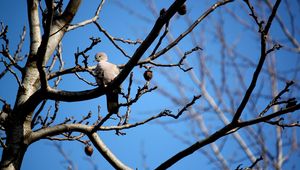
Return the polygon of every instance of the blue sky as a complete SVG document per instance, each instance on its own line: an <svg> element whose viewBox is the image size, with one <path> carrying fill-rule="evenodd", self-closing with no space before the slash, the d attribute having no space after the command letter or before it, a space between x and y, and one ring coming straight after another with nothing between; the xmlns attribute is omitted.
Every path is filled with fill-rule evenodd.
<svg viewBox="0 0 300 170"><path fill-rule="evenodd" d="M152 169L174 154L187 147L189 145L178 140L166 129L171 129L182 136L186 137L187 143L193 144L198 137L194 136L189 128L195 124L191 121L178 121L174 123L171 118L163 118L159 121L155 121L145 125L125 131L126 136L115 136L114 131L100 132L100 136L117 157L121 159L124 163L133 168L143 169L147 167ZM133 40L145 38L155 22L155 18L144 1L131 0L125 2L139 17L123 9L115 1L107 1L100 14L99 23L113 36ZM84 28L80 28L66 34L63 40L63 57L65 61L65 68L74 67L74 54L78 47L81 51L90 44L89 37L100 37L102 42L87 54L93 57L97 51L104 51L109 55L111 63L124 64L127 60L107 39L94 25L89 25ZM25 1L2 1L0 8L0 21L9 26L8 37L10 41L11 52L15 52L24 25L26 28L26 38L21 55L28 54L29 31ZM24 159L22 170L39 170L66 169L67 163L54 145L53 141L41 140L29 147ZM253 41L253 33L240 26L236 26L232 18L222 9L225 24L226 38L229 43L239 41L238 49L242 52L251 56L250 60L256 63L259 55L259 45ZM170 109L175 112L181 108L158 92L144 95L139 102L132 107L131 122L139 121L156 114L165 109ZM195 93L200 94L201 90L190 80L189 76L176 68L168 69L162 69L154 68L154 78L151 85L158 84L159 88L167 89L173 96L182 97L177 88L165 77L162 70L171 72L173 78L177 79L184 84L190 86L191 90L185 93L186 97L190 100ZM221 61L222 56L220 52L222 47L216 43L215 31L214 26L220 21L217 16L221 13L217 11L195 30L206 29L202 55L217 63ZM62 102L57 121L62 121L66 117L74 116L79 119L90 111L94 114L92 120L97 118L97 106L101 105L105 113L105 97L81 102L68 103ZM61 142L62 149L74 163L78 169L93 169L88 157L84 153L84 145L77 142ZM170 169L211 169L216 168L198 151L176 164ZM17 89L13 76L6 76L1 80L0 97L13 105ZM278 53L277 62L279 69L290 70L297 66L299 55L285 51ZM80 22L93 16L99 1L83 1L73 23ZM64 76L59 88L69 90L81 90L91 88L72 75ZM187 3L190 18L193 22L212 2L199 3L195 0ZM170 30L175 38L188 27L183 17L176 15L172 20ZM99 170L112 168L96 150L91 158ZM142 76L144 69L135 67L133 91L144 83ZM216 115L210 113L203 114L212 130L221 126L219 121L214 122ZM238 148L232 138L227 138L226 147L222 152L225 156L232 154L232 148ZM217 80L221 80L220 66L211 61L207 65L212 71ZM196 70L197 76L201 73L197 71L199 67L199 55L192 53L188 60ZM179 47L186 51L194 47L189 36L180 42ZM129 45L118 43L129 55L133 54L137 46ZM155 1L157 9L168 8L173 1ZM243 73L247 85L254 70L246 68ZM229 72L233 77L228 78L233 82L233 88L241 86L233 73ZM272 32L280 38L284 35L277 29L279 24L274 24ZM170 57L172 61L177 61L176 52L170 51L164 58ZM241 13L239 6L230 4L228 7ZM250 164L243 156L239 155L244 166ZM268 94L270 85L263 85L263 92ZM54 102L50 101L45 108L44 115ZM263 101L256 107L263 108L268 101ZM207 103L203 100L196 102L202 107ZM208 86L208 90L211 94L216 95L212 87ZM123 83L123 88L127 88L128 80ZM292 73L286 73L287 78L292 78ZM196 33L196 40L200 39L201 35ZM285 16L284 10L280 9L281 15ZM245 14L240 17L250 20ZM283 87L284 82L280 82L278 86ZM166 128L163 122L170 122ZM151 54L149 49L144 57ZM92 81L92 77L82 74ZM168 45L166 39L162 46ZM263 81L266 77L259 80L261 85ZM1 63L0 71L5 67ZM166 62L166 58L158 61ZM235 162L236 167L241 162ZM97 64L90 61L90 65ZM243 59L237 59L238 63ZM296 133L299 137L299 129ZM222 141L216 144L222 145ZM299 26L298 20L295 25ZM295 78L300 80L299 75ZM290 160L294 162L294 157Z"/></svg>

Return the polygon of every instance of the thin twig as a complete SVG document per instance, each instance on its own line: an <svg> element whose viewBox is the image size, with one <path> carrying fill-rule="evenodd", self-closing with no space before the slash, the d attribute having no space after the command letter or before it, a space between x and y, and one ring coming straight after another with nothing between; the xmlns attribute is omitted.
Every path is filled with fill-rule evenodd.
<svg viewBox="0 0 300 170"><path fill-rule="evenodd" d="M21 52L25 39L26 33L26 28L24 25L23 30L23 31L20 37L20 41L17 47L17 49L14 54L14 59L16 60Z"/></svg>
<svg viewBox="0 0 300 170"><path fill-rule="evenodd" d="M4 150L5 149L7 148L7 147L1 137L0 138L0 144Z"/></svg>
<svg viewBox="0 0 300 170"><path fill-rule="evenodd" d="M22 83L21 82L21 81L17 75L10 67L4 60L1 60L0 62L3 62L5 66L12 75L13 73L13 75L17 81L17 83L18 83L20 88L24 89L24 87Z"/></svg>
<svg viewBox="0 0 300 170"><path fill-rule="evenodd" d="M165 25L165 31L164 32L159 39L158 43L157 44L153 50L151 54L151 56L155 54L160 45L161 45L162 41L169 31L168 27L169 29L169 23L168 21ZM161 15L165 15L163 14L165 13L161 14Z"/></svg>
<svg viewBox="0 0 300 170"><path fill-rule="evenodd" d="M111 36L105 29L101 27L99 23L96 21L94 21L94 23L99 30L100 31L103 33L104 33L104 34L112 43L124 56L130 59L131 58L120 46L115 43L114 39L115 38Z"/></svg>
<svg viewBox="0 0 300 170"><path fill-rule="evenodd" d="M47 100L43 100L42 104L41 105L34 115L32 120L31 122L31 126L32 130L37 123L38 116L39 116L41 112L44 108L45 104L46 104Z"/></svg>
<svg viewBox="0 0 300 170"><path fill-rule="evenodd" d="M138 39L135 41L130 40L128 39L126 40L122 38L119 38L113 37L113 40L123 42L124 43L136 45L136 44L140 44L144 41Z"/></svg>
<svg viewBox="0 0 300 170"><path fill-rule="evenodd" d="M281 96L289 91L289 87L295 83L292 81L289 82L286 82L285 88L278 93L266 107L259 115L260 117L264 115L271 107L277 104L282 104L277 101L281 98Z"/></svg>
<svg viewBox="0 0 300 170"><path fill-rule="evenodd" d="M84 57L83 64L84 62L85 68L88 68L88 62L87 60L89 56L88 56L84 53L87 53L89 51L95 46L102 41L101 40L100 38L96 38L90 37L92 38L88 38L92 41L90 45L82 51L79 51L79 48L77 48L77 52L74 54L75 58L75 65L77 66L81 66L78 63L78 59L80 55Z"/></svg>
<svg viewBox="0 0 300 170"><path fill-rule="evenodd" d="M178 119L182 114L184 112L191 106L197 101L195 100L197 100L202 96L200 95L196 96L194 96L191 102L187 103L176 115L172 114L169 112L165 112L164 114L168 116L175 118L173 119Z"/></svg>
<svg viewBox="0 0 300 170"><path fill-rule="evenodd" d="M89 85L94 86L98 86L97 83L90 82L87 80L83 78L76 72L75 73L76 77Z"/></svg>

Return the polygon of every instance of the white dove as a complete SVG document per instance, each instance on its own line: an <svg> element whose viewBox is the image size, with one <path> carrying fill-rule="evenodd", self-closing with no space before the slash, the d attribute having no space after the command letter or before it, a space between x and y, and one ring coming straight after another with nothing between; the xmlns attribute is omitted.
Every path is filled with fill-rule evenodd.
<svg viewBox="0 0 300 170"><path fill-rule="evenodd" d="M107 61L108 59L107 55L103 52L100 52L95 55L95 59L98 63L94 71L95 78L98 85L104 87L114 79L119 73L120 72L119 68L115 65ZM110 114L114 114L113 113L117 114L119 109L118 102L118 94L120 89L118 88L106 93L107 105L107 109Z"/></svg>

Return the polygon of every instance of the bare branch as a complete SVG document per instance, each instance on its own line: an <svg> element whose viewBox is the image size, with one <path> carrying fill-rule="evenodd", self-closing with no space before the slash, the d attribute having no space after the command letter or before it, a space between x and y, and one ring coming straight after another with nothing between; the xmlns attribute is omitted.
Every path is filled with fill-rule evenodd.
<svg viewBox="0 0 300 170"><path fill-rule="evenodd" d="M20 37L20 41L17 47L17 49L14 54L14 59L16 60L21 52L25 39L26 33L26 28L24 25L22 35Z"/></svg>
<svg viewBox="0 0 300 170"><path fill-rule="evenodd" d="M249 167L250 169L253 168L254 168L254 167L259 161L263 160L263 157L261 156L258 158L257 158L255 162Z"/></svg>
<svg viewBox="0 0 300 170"><path fill-rule="evenodd" d="M97 8L97 9L93 18L86 20L76 24L73 24L69 26L67 31L70 31L80 27L82 27L86 25L90 24L94 22L99 18L99 14L102 9L103 6L105 2L105 0L102 0L98 7Z"/></svg>
<svg viewBox="0 0 300 170"><path fill-rule="evenodd" d="M232 120L232 122L238 122L239 119L255 87L260 73L262 69L264 62L268 53L267 54L266 47L266 41L268 33L269 30L272 23L273 19L275 15L280 2L280 0L278 1L276 1L276 3L269 17L267 24L263 30L262 29L262 25L258 23L257 22L260 31L261 37L260 42L261 40L261 49L260 58L256 68L253 74L251 82L240 104ZM252 6L248 5L251 10L254 10ZM256 18L254 14L254 19L257 20L257 16ZM244 1L248 4L249 4L249 1Z"/></svg>
<svg viewBox="0 0 300 170"><path fill-rule="evenodd" d="M277 101L281 98L281 96L284 94L289 91L289 87L293 84L295 83L292 81L289 82L286 82L286 85L284 89L280 91L266 107L259 115L260 117L264 115L272 106L279 104L282 104Z"/></svg>
<svg viewBox="0 0 300 170"><path fill-rule="evenodd" d="M203 13L188 29L181 34L172 42L166 47L155 54L151 56L150 56L143 61L139 62L139 64L143 64L145 62L152 60L154 60L160 56L164 54L171 49L176 45L187 35L202 21L211 13L216 9L219 7L224 5L233 1L234 0L223 0L225 1L220 1L211 6L208 10Z"/></svg>
<svg viewBox="0 0 300 170"><path fill-rule="evenodd" d="M119 104L120 108L122 106L129 106L138 101L139 98L143 95L147 93L151 92L156 89L157 89L157 86L154 87L149 89L146 83L141 89L140 86L137 90L137 92L134 98L132 99L128 98L127 103L121 103Z"/></svg>
<svg viewBox="0 0 300 170"><path fill-rule="evenodd" d="M83 78L76 72L75 73L76 77L84 82L89 85L94 86L98 86L97 83L93 82L95 83L92 82L89 82L89 81Z"/></svg>
<svg viewBox="0 0 300 170"><path fill-rule="evenodd" d="M278 8L281 2L281 0L276 0L274 7L273 6L272 11L269 17L265 27L264 30L264 31L267 36L267 32L268 33L274 18L275 18L277 11Z"/></svg>
<svg viewBox="0 0 300 170"><path fill-rule="evenodd" d="M55 121L57 114L59 110L59 101L55 101L54 108L55 106L54 112L50 118L50 120L51 121L47 122L48 123L44 126L48 127Z"/></svg>
<svg viewBox="0 0 300 170"><path fill-rule="evenodd" d="M20 88L24 89L24 87L22 83L21 82L21 81L17 75L10 67L4 60L0 60L0 62L4 63L5 66L8 71L12 74L13 74L13 75L17 81L18 84Z"/></svg>
<svg viewBox="0 0 300 170"><path fill-rule="evenodd" d="M41 105L34 115L32 120L31 122L31 126L32 130L34 127L37 123L37 121L36 123L37 119L41 112L44 108L45 104L46 104L47 100L43 100L42 104Z"/></svg>
<svg viewBox="0 0 300 170"><path fill-rule="evenodd" d="M197 46L197 47L194 48L189 51L185 52L183 56L179 61L178 63L174 64L159 64L152 61L147 62L155 66L162 67L179 67L182 71L186 72L194 68L190 67L186 69L182 67L183 64L187 56L193 52L198 50L202 50L202 48L201 48Z"/></svg>
<svg viewBox="0 0 300 170"><path fill-rule="evenodd" d="M48 88L47 74L45 69L46 65L46 52L48 44L49 39L50 37L50 33L53 21L54 15L54 7L52 6L53 2L53 0L49 1L47 1L48 12L46 21L46 25L44 29L44 33L40 47L38 49L37 54L38 58L37 61L37 65L38 71L40 76L41 88L45 92ZM51 3L51 5L48 4Z"/></svg>
<svg viewBox="0 0 300 170"><path fill-rule="evenodd" d="M300 125L299 121L292 123L288 124L280 123L285 120L283 119L285 118L280 117L282 118L277 119L279 120L271 121L266 121L266 123L273 125L275 125L281 127L283 129L286 127L300 127Z"/></svg>
<svg viewBox="0 0 300 170"><path fill-rule="evenodd" d="M120 73L108 86L103 89L104 88L97 88L92 90L88 90L76 92L62 91L58 91L54 89L50 89L47 93L47 98L55 100L66 101L77 101L90 99L98 97L104 94L105 91L109 91L116 88L120 86L120 85L126 78L130 73L132 69L136 66L139 60L145 52L147 50L157 37L161 29L171 18L177 11L177 9L186 1L184 0L177 0L172 4L163 17L159 17L156 22L153 28L141 45L138 47L133 56L127 63L124 67Z"/></svg>
<svg viewBox="0 0 300 170"><path fill-rule="evenodd" d="M80 139L82 138L86 135L83 133L81 133L77 136L72 136L68 134L60 134L64 136L65 137L47 137L45 138L53 141L77 141L81 143L86 144L88 143L88 140L84 140Z"/></svg>
<svg viewBox="0 0 300 170"><path fill-rule="evenodd" d="M38 0L30 0L26 2L28 3L27 4L28 10L27 8L29 20L30 34L30 55L35 55L37 52L41 42L41 35L40 20L38 11L39 5Z"/></svg>
<svg viewBox="0 0 300 170"><path fill-rule="evenodd" d="M263 31L263 27L264 21L259 21L257 14L254 8L250 3L249 0L244 0L244 1L247 5L249 8L251 12L249 15L252 17L253 17L254 20L258 26L259 30L259 32L262 32Z"/></svg>
<svg viewBox="0 0 300 170"><path fill-rule="evenodd" d="M294 36L291 35L293 34L291 34L281 18L277 13L276 16L275 16L281 28L286 36L289 40L294 46L296 49L296 51L300 52L300 44ZM273 7L270 1L268 0L266 1L265 1L268 6L272 11ZM288 9L290 9L289 7Z"/></svg>
<svg viewBox="0 0 300 170"><path fill-rule="evenodd" d="M196 101L197 100L202 96L200 95L196 96L194 96L192 100L192 101L187 104L175 115L168 112L165 112L165 115L169 116L175 119L178 119L182 114L184 112L191 106L192 106Z"/></svg>
<svg viewBox="0 0 300 170"><path fill-rule="evenodd" d="M89 46L85 49L84 50L79 52L79 49L76 50L78 51L74 54L75 56L75 65L78 66L79 66L78 61L78 59L80 55L84 57L84 61L83 62L85 66L86 69L88 67L88 63L87 60L89 56L86 56L85 52L86 54L89 51L95 46L102 41L101 40L100 38L95 38L91 37L90 40L92 41L90 45L91 46Z"/></svg>
<svg viewBox="0 0 300 170"><path fill-rule="evenodd" d="M234 170L248 170L249 169L250 170L256 166L258 162L263 160L263 158L261 155L260 157L256 159L254 163L252 163L252 165L246 168L241 168L241 165L243 164L238 165L238 167Z"/></svg>
<svg viewBox="0 0 300 170"><path fill-rule="evenodd" d="M119 38L113 37L113 40L123 42L124 43L136 45L136 44L140 44L144 41L138 39L135 41L133 41L129 39L126 40L122 38Z"/></svg>
<svg viewBox="0 0 300 170"><path fill-rule="evenodd" d="M239 128L243 127L248 126L262 122L267 122L272 119L288 113L290 113L300 109L300 104L299 104L286 108L282 109L278 111L265 116L256 118L251 120L240 122L239 121L238 126Z"/></svg>
<svg viewBox="0 0 300 170"><path fill-rule="evenodd" d="M8 69L9 67L10 69L10 65L12 65L16 68L22 73L23 73L23 69L16 63L18 62L17 57L12 57L10 53L9 52L9 41L6 34L8 33L8 26L3 26L1 22L2 28L0 38L4 40L5 44L6 45L2 45L2 51L0 51L0 53L4 56L9 59L10 63ZM21 48L22 44L24 41L26 31L25 30L25 26L23 29L23 34L22 34L20 42L17 50L21 50L18 48Z"/></svg>
<svg viewBox="0 0 300 170"><path fill-rule="evenodd" d="M3 149L6 149L7 147L1 137L0 140L0 144Z"/></svg>
<svg viewBox="0 0 300 170"><path fill-rule="evenodd" d="M119 51L121 51L122 54L126 57L130 59L131 58L120 46L115 43L114 38L115 37L112 37L105 29L104 30L96 20L94 23L99 30L100 31L103 33L104 33L104 34L112 43Z"/></svg>
<svg viewBox="0 0 300 170"><path fill-rule="evenodd" d="M197 150L217 140L222 137L232 133L243 127L248 126L262 122L264 122L278 116L295 111L300 109L300 104L299 104L292 107L284 109L269 115L262 117L250 120L251 121L237 122L238 123L233 122L225 126L208 137L202 140L196 142L190 146L174 155L156 168L157 169L165 169L171 166L183 158L191 154Z"/></svg>
<svg viewBox="0 0 300 170"><path fill-rule="evenodd" d="M98 134L96 133L93 133L88 135L91 141L97 149L102 155L115 169L129 170L132 169L128 167L119 160L109 149L105 144L100 138Z"/></svg>
<svg viewBox="0 0 300 170"><path fill-rule="evenodd" d="M77 66L59 71L48 74L48 80L50 80L59 76L67 74L72 74L76 72L87 72L91 73L94 68L95 67L88 67L86 68L79 65L77 65Z"/></svg>
<svg viewBox="0 0 300 170"><path fill-rule="evenodd" d="M169 22L167 22L165 26L165 31L164 32L159 39L159 40L157 44L153 50L151 54L151 56L155 54L160 45L161 45L162 41L169 31L168 26L169 28ZM161 15L165 15L165 9L163 9L162 8L160 16Z"/></svg>

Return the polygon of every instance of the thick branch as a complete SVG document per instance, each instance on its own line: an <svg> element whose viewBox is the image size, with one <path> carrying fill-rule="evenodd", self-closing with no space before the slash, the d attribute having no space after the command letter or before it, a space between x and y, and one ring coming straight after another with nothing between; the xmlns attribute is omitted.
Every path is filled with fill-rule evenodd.
<svg viewBox="0 0 300 170"><path fill-rule="evenodd" d="M138 64L142 64L150 61L155 59L164 54L171 49L176 45L178 44L180 40L181 40L191 32L198 24L217 8L226 4L233 1L234 0L223 0L225 1L220 1L216 3L213 5L198 18L188 29L181 34L171 43L166 47L153 55L149 56L148 58L143 61L142 61Z"/></svg>
<svg viewBox="0 0 300 170"><path fill-rule="evenodd" d="M115 169L129 170L132 169L128 167L121 162L109 149L100 138L97 133L93 133L87 136L89 137L89 138L94 145L102 155Z"/></svg>
<svg viewBox="0 0 300 170"><path fill-rule="evenodd" d="M30 53L32 54L36 54L39 46L41 42L41 36L40 21L38 11L38 7L39 1L37 0L28 0L27 3L27 8L28 6L27 12L28 10L28 16L30 31Z"/></svg>
<svg viewBox="0 0 300 170"><path fill-rule="evenodd" d="M266 122L266 121L284 114L286 114L300 109L300 104L297 104L297 105L284 109L266 116L262 117L261 117L247 121L235 123L233 122L227 125L221 129L217 131L208 137L200 141L198 141L192 145L185 149L179 152L163 163L158 167L155 169L159 170L162 169L166 169L174 164L180 160L193 153L197 150L217 140L222 137L237 131L239 129L243 127L252 125L257 124L262 122Z"/></svg>
<svg viewBox="0 0 300 170"><path fill-rule="evenodd" d="M45 138L49 136L53 136L58 135L62 133L72 131L81 132L86 134L91 132L92 128L91 126L80 124L62 124L58 125L51 127L44 128L39 130L32 133L31 134L29 138L29 142L32 143L33 143L41 139Z"/></svg>
<svg viewBox="0 0 300 170"><path fill-rule="evenodd" d="M94 89L81 91L64 91L53 89L51 89L48 91L46 96L48 99L61 101L72 102L78 101L87 100L99 97L103 95L107 90L107 88L99 88L99 87Z"/></svg>
<svg viewBox="0 0 300 170"><path fill-rule="evenodd" d="M71 22L77 11L81 2L81 0L70 0L70 1L67 6L65 10L62 15L62 19L63 19L65 23L69 24Z"/></svg>
<svg viewBox="0 0 300 170"><path fill-rule="evenodd" d="M126 78L130 73L132 69L136 66L139 60L146 51L151 45L157 37L159 33L162 28L171 18L177 11L177 9L186 1L184 0L176 0L170 7L164 15L158 18L154 26L151 31L146 38L138 48L132 57L124 67L120 73L114 80L110 85L104 88L98 88L90 90L82 91L78 92L60 91L53 89L49 89L49 90L46 96L50 99L54 100L65 101L77 101L86 100L98 97L104 94L105 91L109 91L116 88L120 86L120 85Z"/></svg>
<svg viewBox="0 0 300 170"><path fill-rule="evenodd" d="M112 82L111 87L113 89L119 86L125 79L130 73L133 68L135 67L142 56L151 45L158 36L160 31L162 28L171 18L176 13L179 8L186 0L176 0L170 7L166 12L165 15L160 16L157 20L151 31L142 43L135 52L132 57L129 61L124 67L124 68L120 73L116 79Z"/></svg>
<svg viewBox="0 0 300 170"><path fill-rule="evenodd" d="M91 141L94 145L99 151L102 155L114 168L119 169L130 169L130 168L123 164L107 147L97 134L98 133L91 133L92 129L92 126L85 125L79 124L61 124L63 125L59 125L52 127L48 127L32 133L30 137L30 143L32 143L40 139L45 138L49 136L57 135L64 132L69 131L76 131L81 132L87 134Z"/></svg>
<svg viewBox="0 0 300 170"><path fill-rule="evenodd" d="M46 53L49 40L50 36L50 31L52 26L54 11L54 7L52 6L53 2L53 0L51 1L47 1L48 11L47 19L45 28L44 29L44 33L40 47L38 48L37 55L38 59L37 60L37 66L40 76L41 88L42 90L46 90L48 87L47 77L45 68L46 62Z"/></svg>

